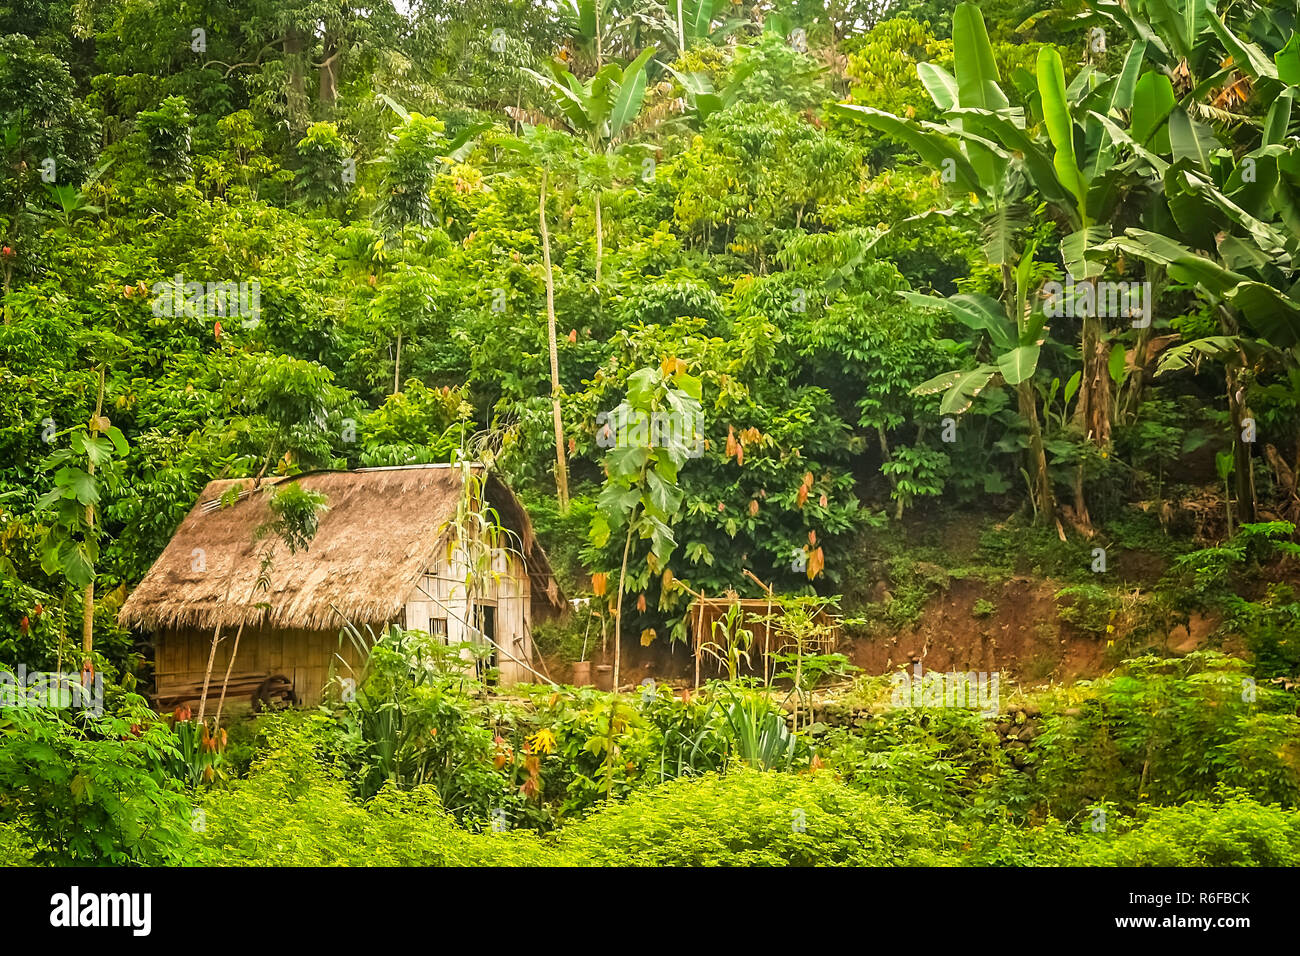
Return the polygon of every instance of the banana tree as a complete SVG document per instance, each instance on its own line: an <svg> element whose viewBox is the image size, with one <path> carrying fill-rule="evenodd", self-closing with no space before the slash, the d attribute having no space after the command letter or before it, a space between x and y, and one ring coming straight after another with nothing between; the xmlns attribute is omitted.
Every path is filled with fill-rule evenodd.
<svg viewBox="0 0 1300 956"><path fill-rule="evenodd" d="M1117 251L1167 271L1171 278L1188 283L1213 306L1221 333L1182 344L1164 354L1156 374L1196 365L1206 357L1222 362L1232 430L1234 476L1240 520L1254 521L1256 510L1252 448L1255 436L1246 396L1257 375L1268 365L1294 366L1300 339L1300 301L1294 293L1300 265L1300 150L1288 135L1300 69L1299 45L1274 36L1271 51L1234 33L1212 7L1190 3L1180 24L1164 18L1172 34L1167 45L1194 65L1213 72L1201 82L1191 73L1179 100L1168 77L1150 74L1157 106L1141 129L1154 148L1167 150L1169 161L1163 168L1162 192L1153 217L1166 227L1160 231L1129 228L1103 245L1099 252ZM1234 139L1246 128L1259 138L1240 157L1220 141L1213 129L1196 117L1205 114L1204 98L1222 102L1223 90L1239 89L1244 83L1271 104L1257 134L1252 126L1234 125ZM1134 32L1153 32L1137 20Z"/></svg>
<svg viewBox="0 0 1300 956"><path fill-rule="evenodd" d="M596 245L595 278L600 283L603 256L602 192L615 154L629 145L625 139L641 109L647 82L646 67L656 49L649 46L625 68L613 63L607 64L584 83L564 68L552 64L553 76L546 76L531 70L524 70L537 81L549 95L560 117L571 133L580 139L602 168L596 173L593 193Z"/></svg>
<svg viewBox="0 0 1300 956"><path fill-rule="evenodd" d="M708 40L711 33L711 20L716 0L664 0L670 18L669 29L677 43L678 56L684 55L688 49Z"/></svg>
<svg viewBox="0 0 1300 956"><path fill-rule="evenodd" d="M969 197L985 231L985 258L1002 276L1001 296L961 295L943 299L904 292L914 303L945 306L959 322L988 335L995 352L994 360L971 369L955 369L917 387L916 393L944 392L942 412L957 414L969 408L975 398L997 380L1013 387L1029 436L1027 468L1032 502L1038 520L1055 520L1055 501L1047 464L1033 378L1046 334L1042 311L1031 306L1033 251L1021 242L1030 195L1025 167L1035 154L1006 148L971 128L967 117L976 117L993 126L1024 130L1024 110L1013 108L1002 90L987 31L977 7L963 2L954 11L953 30L956 76L926 62L917 67L921 81L940 110L954 115L944 125L906 119L870 107L840 104L836 110L903 142Z"/></svg>
<svg viewBox="0 0 1300 956"><path fill-rule="evenodd" d="M572 50L585 65L590 64L592 73L598 72L609 58L616 58L624 51L641 48L643 37L660 35L663 31L664 8L657 4L621 9L610 0L564 0L559 10Z"/></svg>
<svg viewBox="0 0 1300 956"><path fill-rule="evenodd" d="M666 64L660 64L678 80L686 94L689 109L685 117L688 123L698 130L711 115L729 107L739 99L745 81L760 64L756 58L748 58L735 63L725 86L716 91L706 74L695 72L681 72Z"/></svg>
<svg viewBox="0 0 1300 956"><path fill-rule="evenodd" d="M1141 75L1148 41L1137 40L1114 77L1085 66L1067 86L1061 56L1051 47L1040 48L1034 75L1019 70L1015 81L1030 116L1007 108L979 11L971 4L959 4L954 15L955 78L931 63L919 64L919 76L946 119L948 134L966 143L980 177L987 181L991 143L1017 158L1017 166L1066 232L1059 251L1071 279L1092 287L1086 302L1098 302L1097 281L1106 266L1093 252L1111 236L1111 223L1122 227L1156 187L1167 163L1142 144L1162 118L1160 111L1172 97L1159 84L1169 80L1153 71ZM1112 352L1098 307L1080 309L1082 372L1074 422L1098 451L1108 448L1114 411L1110 357ZM1083 466L1081 462L1075 480L1074 521L1086 533L1091 526L1083 491Z"/></svg>

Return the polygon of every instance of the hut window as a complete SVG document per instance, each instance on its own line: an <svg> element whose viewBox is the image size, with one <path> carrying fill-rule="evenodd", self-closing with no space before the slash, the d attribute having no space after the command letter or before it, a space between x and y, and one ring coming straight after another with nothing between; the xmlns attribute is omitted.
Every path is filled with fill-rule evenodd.
<svg viewBox="0 0 1300 956"><path fill-rule="evenodd" d="M443 643L447 642L448 629L446 617L430 617L427 630L429 634L440 639Z"/></svg>

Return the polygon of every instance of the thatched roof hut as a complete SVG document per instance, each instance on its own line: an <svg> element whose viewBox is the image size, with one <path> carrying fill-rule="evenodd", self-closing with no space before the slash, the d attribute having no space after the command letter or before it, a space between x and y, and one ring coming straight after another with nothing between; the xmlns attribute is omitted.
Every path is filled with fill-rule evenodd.
<svg viewBox="0 0 1300 956"><path fill-rule="evenodd" d="M338 648L338 632L345 623L377 629L390 623L435 629L455 639L480 637L480 623L463 619L483 612L466 607L463 567L448 566L447 537L462 492L460 469L445 464L314 473L284 478L211 481L151 569L125 603L118 617L122 624L154 633L157 651L156 680L160 697L182 698L196 671L201 679L214 630L246 627L239 652L240 664L273 671L320 670ZM523 506L499 477L487 475L484 495L512 536L519 554L503 558L499 579L482 589L478 603L493 607L491 639L509 641L503 657L519 656L515 664L527 665L532 656L527 623L534 614L555 614L565 606L552 572ZM255 530L270 518L268 488L289 481L325 496L327 508L308 547L295 553L278 543L267 590L255 591L264 541L255 540ZM309 662L288 651L259 657L242 643L286 645L285 635L324 635L325 640L300 639L311 646ZM299 686L297 697L310 700L319 695L318 686ZM501 659L503 678L511 662Z"/></svg>

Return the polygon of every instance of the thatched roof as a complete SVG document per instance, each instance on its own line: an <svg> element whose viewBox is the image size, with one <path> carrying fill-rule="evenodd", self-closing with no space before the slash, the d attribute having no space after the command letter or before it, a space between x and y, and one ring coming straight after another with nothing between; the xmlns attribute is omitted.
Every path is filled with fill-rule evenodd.
<svg viewBox="0 0 1300 956"><path fill-rule="evenodd" d="M152 630L180 627L236 626L241 622L290 629L336 629L344 623L379 624L396 619L419 579L446 547L446 522L454 516L461 489L460 469L434 465L313 473L285 478L264 479L256 490L251 479L212 481L119 614L121 624ZM254 530L269 518L269 488L289 480L325 496L327 508L308 548L292 554L284 543L277 543L269 592L259 592L249 607L264 542L254 541ZM563 599L523 506L497 477L489 476L485 494L505 525L518 534L533 587L533 602L563 608ZM238 501L223 508L220 500L235 486L243 486Z"/></svg>

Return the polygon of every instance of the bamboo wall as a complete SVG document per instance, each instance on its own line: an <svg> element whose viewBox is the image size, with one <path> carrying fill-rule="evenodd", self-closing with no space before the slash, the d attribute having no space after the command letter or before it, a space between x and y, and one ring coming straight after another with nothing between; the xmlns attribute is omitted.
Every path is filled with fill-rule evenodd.
<svg viewBox="0 0 1300 956"><path fill-rule="evenodd" d="M472 597L474 604L496 607L496 642L501 649L497 654L501 684L534 681L538 680L524 665L533 663L530 624L531 585L523 561L515 553L498 553L494 558L492 575L484 575ZM430 631L430 619L445 619L448 642L479 641L477 633L468 626L470 614L465 585L466 571L462 555L453 554L451 564L440 558L414 589L405 606L406 627Z"/></svg>
<svg viewBox="0 0 1300 956"><path fill-rule="evenodd" d="M282 674L290 679L301 702L307 705L319 704L332 664L337 675L348 676L350 667L359 671L360 663L350 641L340 645L339 631L281 630L244 628L232 674L258 673L268 675ZM155 635L155 684L157 696L164 698L189 692L189 685L202 684L213 637L213 632L183 629L166 631ZM212 673L213 690L208 691L210 701L218 697L234 643L234 629L223 630ZM339 661L337 655L342 655L346 664Z"/></svg>

